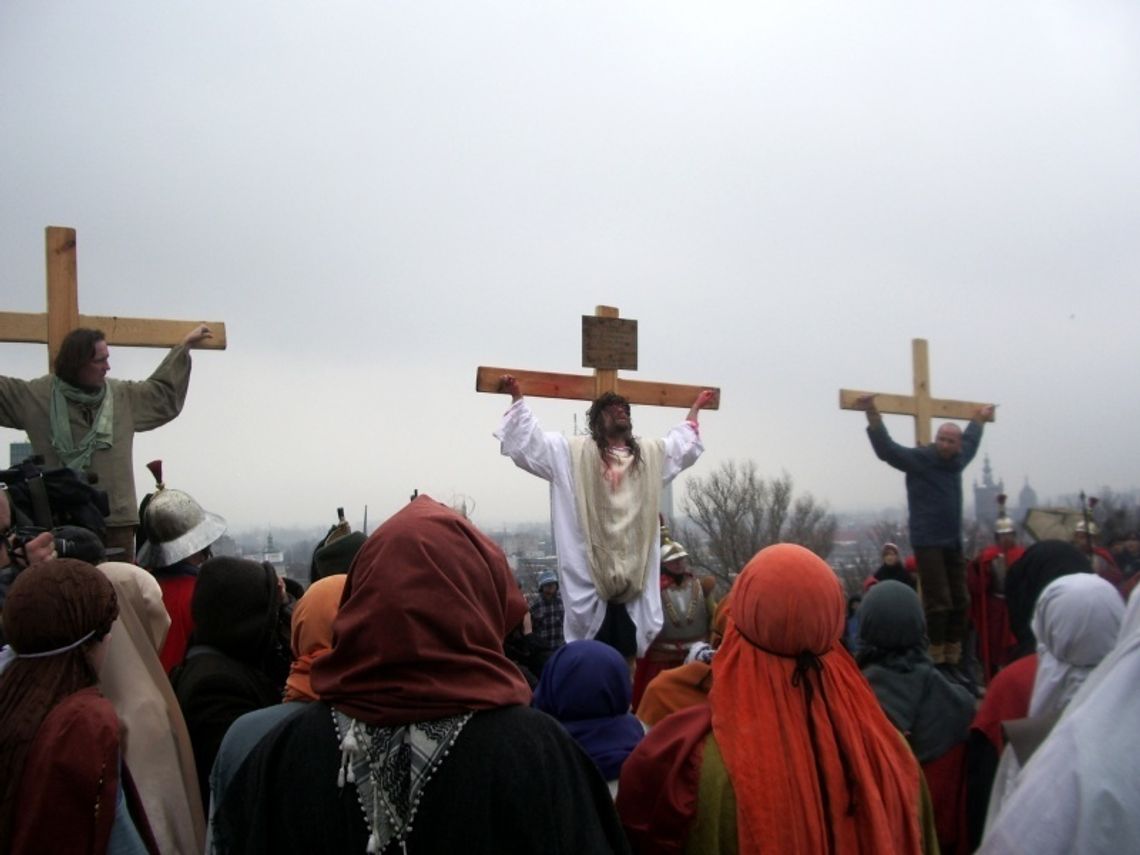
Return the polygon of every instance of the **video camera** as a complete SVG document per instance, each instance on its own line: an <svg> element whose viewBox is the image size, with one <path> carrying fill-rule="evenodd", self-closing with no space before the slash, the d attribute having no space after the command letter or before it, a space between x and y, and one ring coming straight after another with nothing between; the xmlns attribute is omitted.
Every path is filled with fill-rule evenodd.
<svg viewBox="0 0 1140 855"><path fill-rule="evenodd" d="M93 564L97 564L105 560L105 548L102 542L94 532L78 526L60 526L50 529L53 535L54 547L58 558L74 558ZM27 566L28 560L26 549L28 543L49 530L38 526L18 526L13 530L9 544L9 552L13 563L22 568Z"/></svg>

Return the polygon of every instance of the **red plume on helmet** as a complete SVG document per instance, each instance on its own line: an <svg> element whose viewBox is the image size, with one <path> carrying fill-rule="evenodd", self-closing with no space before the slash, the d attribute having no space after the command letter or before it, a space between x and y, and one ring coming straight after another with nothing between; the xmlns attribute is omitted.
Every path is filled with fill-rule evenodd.
<svg viewBox="0 0 1140 855"><path fill-rule="evenodd" d="M156 482L156 487L159 491L164 488L162 470L162 460L153 460L146 464L146 468L150 471Z"/></svg>

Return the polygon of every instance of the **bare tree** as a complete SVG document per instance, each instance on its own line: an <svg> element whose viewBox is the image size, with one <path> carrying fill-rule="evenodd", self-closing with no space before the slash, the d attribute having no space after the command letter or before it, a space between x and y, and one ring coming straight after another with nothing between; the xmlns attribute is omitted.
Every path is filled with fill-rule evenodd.
<svg viewBox="0 0 1140 855"><path fill-rule="evenodd" d="M837 525L835 517L809 494L793 497L793 481L786 472L768 481L759 474L755 461L736 462L729 460L708 475L691 479L681 508L703 536L703 546L685 544L691 553L695 550L693 563L703 567L727 584L757 551L771 544L782 542L800 543L825 559L831 550Z"/></svg>

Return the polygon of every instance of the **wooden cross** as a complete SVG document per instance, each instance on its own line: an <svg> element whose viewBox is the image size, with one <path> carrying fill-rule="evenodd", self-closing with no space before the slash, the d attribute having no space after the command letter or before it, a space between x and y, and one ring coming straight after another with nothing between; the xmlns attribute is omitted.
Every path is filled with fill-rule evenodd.
<svg viewBox="0 0 1140 855"><path fill-rule="evenodd" d="M80 315L78 305L76 234L75 229L49 226L45 231L45 242L47 277L47 313L0 312L0 342L46 343L48 347L48 367L50 372L62 341L68 333L80 327L97 328L104 331L108 345L147 347L169 347L180 343L186 334L201 321L187 321ZM213 337L202 341L196 347L200 349L226 349L225 323L207 322Z"/></svg>
<svg viewBox="0 0 1140 855"><path fill-rule="evenodd" d="M529 396L592 401L607 391L623 395L631 404L689 408L702 389L711 389L715 396L706 409L719 409L720 391L718 387L649 382L618 377L618 369L637 369L636 321L619 318L619 309L607 306L597 306L593 316L583 316L583 367L595 368L593 375L564 374L481 366L477 368L476 392L501 393L499 385L501 375L510 374L517 378L524 395Z"/></svg>
<svg viewBox="0 0 1140 855"><path fill-rule="evenodd" d="M931 422L934 417L950 419L972 419L985 404L963 401L933 398L930 393L928 348L926 339L912 339L913 381L914 395L883 394L845 389L840 389L840 409L863 410L857 402L859 398L875 394L875 405L881 414L909 415L915 419L916 444L920 446L928 444L932 441ZM986 421L996 420L992 414Z"/></svg>

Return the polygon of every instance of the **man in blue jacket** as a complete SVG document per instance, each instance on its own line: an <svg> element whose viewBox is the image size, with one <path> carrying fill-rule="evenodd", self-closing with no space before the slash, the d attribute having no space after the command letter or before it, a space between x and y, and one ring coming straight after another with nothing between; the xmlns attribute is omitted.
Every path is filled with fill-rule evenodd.
<svg viewBox="0 0 1140 855"><path fill-rule="evenodd" d="M938 430L933 444L915 448L904 447L890 439L872 395L859 399L859 404L866 412L868 423L867 432L876 456L906 474L910 540L915 553L932 660L956 672L961 659L969 601L961 536L962 520L962 495L961 472L974 458L981 440L984 421L992 418L993 406L980 407L964 433L956 424L945 423Z"/></svg>

